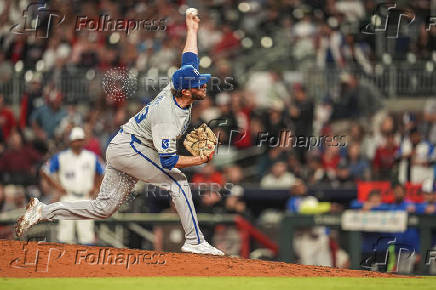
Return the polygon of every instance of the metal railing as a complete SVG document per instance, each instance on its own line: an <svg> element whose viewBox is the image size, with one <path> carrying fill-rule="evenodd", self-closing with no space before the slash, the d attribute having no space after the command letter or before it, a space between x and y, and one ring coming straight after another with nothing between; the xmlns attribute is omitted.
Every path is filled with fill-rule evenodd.
<svg viewBox="0 0 436 290"><path fill-rule="evenodd" d="M436 95L436 71L430 70L423 61L423 63L415 64L414 66L400 63L382 68L376 69L374 73L368 74L357 68L350 69L347 71L358 79L373 88L377 88L381 94L389 98L404 97L412 97L416 96L425 97ZM101 82L103 76L101 72L80 70L74 70L73 73L62 75L56 78L55 84L62 90L66 102L79 103L85 103L95 100L104 93ZM298 71L303 77L304 82L308 85L310 94L316 99L321 99L331 92L338 92L340 84L340 75L346 70L338 69L329 69L321 70L317 68L308 68ZM28 84L23 73L16 73L7 81L0 84L0 92L4 94L7 101L14 105L19 104L20 99L25 91ZM138 101L142 101L146 98L152 98L160 91L159 87L163 85L161 80L151 81L146 72L139 72L137 76L135 94L128 98ZM50 75L46 73L43 78L42 83L45 84L52 80ZM246 81L248 77L246 74L242 77L237 77L239 82ZM267 68L257 67L253 67L251 71L256 70L267 70Z"/></svg>

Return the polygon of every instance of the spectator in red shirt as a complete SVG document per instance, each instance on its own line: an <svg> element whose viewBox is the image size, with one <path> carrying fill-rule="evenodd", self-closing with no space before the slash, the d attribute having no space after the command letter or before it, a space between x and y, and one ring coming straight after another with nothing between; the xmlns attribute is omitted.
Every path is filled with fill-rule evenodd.
<svg viewBox="0 0 436 290"><path fill-rule="evenodd" d="M94 136L92 125L90 123L86 123L84 127L85 135L86 137L84 149L88 150L95 153L98 156L102 157L101 147L100 140Z"/></svg>
<svg viewBox="0 0 436 290"><path fill-rule="evenodd" d="M329 177L334 179L336 175L336 171L338 167L340 160L339 148L335 146L326 146L326 147L322 156L322 164L324 169Z"/></svg>
<svg viewBox="0 0 436 290"><path fill-rule="evenodd" d="M235 35L233 31L230 26L226 25L222 27L222 37L219 43L218 42L214 48L214 54L219 55L228 55L236 51L239 47L239 40Z"/></svg>
<svg viewBox="0 0 436 290"><path fill-rule="evenodd" d="M392 170L394 166L395 162L396 155L399 149L399 147L395 142L393 133L387 133L386 136L386 143L383 145L377 147L375 155L373 162L373 173L375 178L383 180L388 180L392 178Z"/></svg>
<svg viewBox="0 0 436 290"><path fill-rule="evenodd" d="M8 147L1 156L0 161L0 175L4 183L11 184L22 184L20 185L36 184L36 166L41 159L41 155L33 148L30 145L24 144L23 139L19 132L15 130L13 130L8 141Z"/></svg>
<svg viewBox="0 0 436 290"><path fill-rule="evenodd" d="M14 129L16 125L16 121L13 113L10 109L5 106L4 102L4 98L3 94L0 93L0 126L1 130L0 135L0 140L2 140L6 141L8 138L10 134L12 129Z"/></svg>
<svg viewBox="0 0 436 290"><path fill-rule="evenodd" d="M201 172L195 173L193 177L192 182L197 184L202 183L208 184L213 183L220 185L224 185L224 177L222 173L216 170L212 163L207 163L205 167L201 169Z"/></svg>

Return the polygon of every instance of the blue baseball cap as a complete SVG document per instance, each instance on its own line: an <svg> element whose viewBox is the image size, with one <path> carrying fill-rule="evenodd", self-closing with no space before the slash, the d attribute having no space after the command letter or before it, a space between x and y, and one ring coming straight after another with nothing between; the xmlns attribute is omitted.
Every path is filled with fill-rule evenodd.
<svg viewBox="0 0 436 290"><path fill-rule="evenodd" d="M172 79L173 85L176 90L195 88L198 88L209 81L211 77L211 74L200 74L194 66L190 65L184 65L172 75Z"/></svg>

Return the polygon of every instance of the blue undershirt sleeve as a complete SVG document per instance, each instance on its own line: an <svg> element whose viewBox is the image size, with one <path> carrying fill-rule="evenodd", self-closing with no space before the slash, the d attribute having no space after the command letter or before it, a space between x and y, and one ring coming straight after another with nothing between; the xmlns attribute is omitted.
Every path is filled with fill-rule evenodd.
<svg viewBox="0 0 436 290"><path fill-rule="evenodd" d="M190 52L186 52L182 54L182 66L187 65L191 65L198 70L199 68L199 62L197 54Z"/></svg>
<svg viewBox="0 0 436 290"><path fill-rule="evenodd" d="M174 167L179 159L179 155L173 155L159 154L161 164L163 168L170 170Z"/></svg>
<svg viewBox="0 0 436 290"><path fill-rule="evenodd" d="M55 154L49 161L49 163L48 170L50 174L52 174L59 171L60 166L59 161L59 154Z"/></svg>

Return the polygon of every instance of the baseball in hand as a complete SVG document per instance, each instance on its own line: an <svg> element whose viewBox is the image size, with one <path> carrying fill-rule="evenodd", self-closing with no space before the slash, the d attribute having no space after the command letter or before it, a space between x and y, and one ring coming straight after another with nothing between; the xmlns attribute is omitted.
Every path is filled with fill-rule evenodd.
<svg viewBox="0 0 436 290"><path fill-rule="evenodd" d="M186 15L191 14L194 16L197 16L198 14L198 9L194 8L188 8L186 11Z"/></svg>

